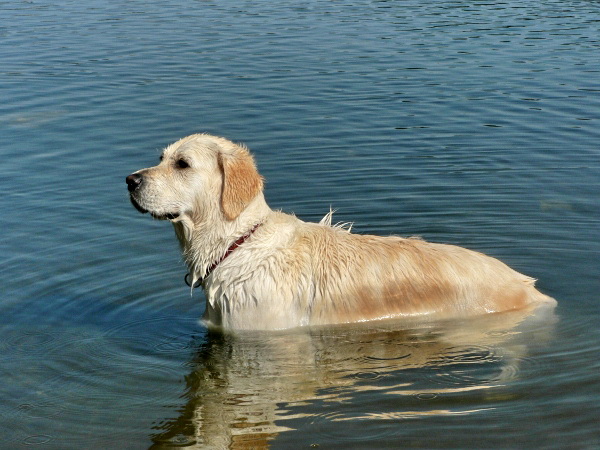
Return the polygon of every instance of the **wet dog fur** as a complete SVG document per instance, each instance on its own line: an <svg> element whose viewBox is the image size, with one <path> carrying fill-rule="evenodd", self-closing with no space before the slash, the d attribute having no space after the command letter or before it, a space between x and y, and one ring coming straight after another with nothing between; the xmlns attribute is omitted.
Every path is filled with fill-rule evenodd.
<svg viewBox="0 0 600 450"><path fill-rule="evenodd" d="M228 330L257 329L283 329L304 326L357 322L389 318L425 316L438 319L478 315L526 308L555 301L535 289L533 279L517 272L498 260L480 253L452 245L430 243L419 239L353 234L347 227L331 225L331 213L319 223L307 223L294 216L271 210L263 196L263 180L248 149L223 138L204 134L196 134L181 139L165 149L157 166L140 170L127 177L131 201L138 210L172 222L193 282L200 280L208 301L204 317L208 324ZM243 236L248 236L226 259L220 261L232 244Z"/></svg>

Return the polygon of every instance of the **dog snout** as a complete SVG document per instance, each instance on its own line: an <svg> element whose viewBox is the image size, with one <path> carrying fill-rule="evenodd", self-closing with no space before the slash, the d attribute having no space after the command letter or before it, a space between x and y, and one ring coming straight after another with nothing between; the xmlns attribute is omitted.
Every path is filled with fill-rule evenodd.
<svg viewBox="0 0 600 450"><path fill-rule="evenodd" d="M131 192L135 191L138 188L142 181L142 175L138 174L137 172L126 177L126 182L128 187L128 191Z"/></svg>

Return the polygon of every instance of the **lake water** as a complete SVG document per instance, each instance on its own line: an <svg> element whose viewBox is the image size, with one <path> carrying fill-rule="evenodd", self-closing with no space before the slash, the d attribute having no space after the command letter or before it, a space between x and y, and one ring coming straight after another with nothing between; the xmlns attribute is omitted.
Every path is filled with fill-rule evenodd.
<svg viewBox="0 0 600 450"><path fill-rule="evenodd" d="M593 1L301 1L53 1L0 1L0 222L3 232L0 241L0 447L69 449L222 448L596 448L600 447L600 148L600 5ZM538 279L539 289L558 300L558 308L531 316L516 313L443 323L384 323L232 336L208 333L200 322L205 297L183 285L185 271L171 226L138 214L129 204L124 177L135 170L155 164L163 146L194 132L208 132L246 143L256 155L271 206L316 222L333 206L338 222L354 222L354 233L413 235L481 250Z"/></svg>

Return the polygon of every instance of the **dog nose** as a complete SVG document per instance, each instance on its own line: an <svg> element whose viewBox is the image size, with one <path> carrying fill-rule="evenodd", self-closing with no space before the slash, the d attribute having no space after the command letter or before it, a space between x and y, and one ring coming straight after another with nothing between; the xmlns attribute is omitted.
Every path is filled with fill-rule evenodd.
<svg viewBox="0 0 600 450"><path fill-rule="evenodd" d="M135 173L126 177L126 182L128 187L128 191L131 192L135 191L139 185L140 185L142 180L142 176L139 174Z"/></svg>

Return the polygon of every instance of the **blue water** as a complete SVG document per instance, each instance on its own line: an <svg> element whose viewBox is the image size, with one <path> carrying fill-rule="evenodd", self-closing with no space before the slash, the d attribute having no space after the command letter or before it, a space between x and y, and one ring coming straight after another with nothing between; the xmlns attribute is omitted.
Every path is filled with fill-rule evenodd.
<svg viewBox="0 0 600 450"><path fill-rule="evenodd" d="M0 1L0 227L0 435L2 448L202 448L596 448L600 446L600 342L598 293L600 289L600 64L600 7L593 1L460 1L228 2L167 0L163 1ZM558 300L558 308L533 317L503 315L460 322L429 324L378 324L231 337L209 334L199 321L205 297L183 285L184 268L170 225L138 214L129 204L124 179L132 171L155 164L163 146L193 132L208 132L246 143L255 154L271 206L316 222L333 206L338 222L353 222L356 233L418 235L431 241L453 243L488 253L536 279L540 289Z"/></svg>

